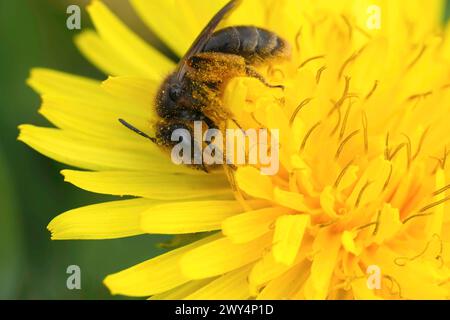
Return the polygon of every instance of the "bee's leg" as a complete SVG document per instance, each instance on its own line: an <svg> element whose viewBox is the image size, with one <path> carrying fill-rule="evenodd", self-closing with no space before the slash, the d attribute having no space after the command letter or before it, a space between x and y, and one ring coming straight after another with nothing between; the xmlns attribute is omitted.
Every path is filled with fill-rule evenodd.
<svg viewBox="0 0 450 320"><path fill-rule="evenodd" d="M200 170L208 174L209 172L205 164L202 163L200 166Z"/></svg>
<svg viewBox="0 0 450 320"><path fill-rule="evenodd" d="M236 119L232 118L231 121L240 129L244 136L247 136L247 134L243 127L242 127Z"/></svg>
<svg viewBox="0 0 450 320"><path fill-rule="evenodd" d="M257 79L263 83L266 86L270 88L278 88L284 90L285 87L282 85L273 85L269 84L263 76L257 71L251 67L250 66L246 66L246 72L249 77L252 77Z"/></svg>
<svg viewBox="0 0 450 320"><path fill-rule="evenodd" d="M233 118L231 119L233 123L235 123L238 128L242 131L245 132L243 128L238 122L236 119Z"/></svg>
<svg viewBox="0 0 450 320"><path fill-rule="evenodd" d="M215 125L213 121L207 117L206 117L202 120L208 125L209 129L221 129L216 125ZM245 136L245 131L241 125L239 124L237 120L231 117L230 119L244 134Z"/></svg>
<svg viewBox="0 0 450 320"><path fill-rule="evenodd" d="M238 168L233 165L224 164L223 168L230 185L231 189L237 200L242 206L245 211L253 211L252 207L248 204L242 192L239 188L235 180L235 172Z"/></svg>
<svg viewBox="0 0 450 320"><path fill-rule="evenodd" d="M205 117L201 119L205 122L209 129L218 129L217 125L209 118L207 117Z"/></svg>

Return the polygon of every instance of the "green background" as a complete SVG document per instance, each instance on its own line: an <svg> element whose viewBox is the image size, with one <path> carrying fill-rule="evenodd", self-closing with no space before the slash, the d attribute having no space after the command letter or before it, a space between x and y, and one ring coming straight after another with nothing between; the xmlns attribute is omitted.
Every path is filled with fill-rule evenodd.
<svg viewBox="0 0 450 320"><path fill-rule="evenodd" d="M36 112L40 102L39 97L24 84L31 68L38 65L101 79L106 77L85 61L74 46L72 40L76 32L68 30L65 26L67 2L53 0L0 0L0 229L0 299L93 299L112 298L101 282L106 275L140 262L162 252L156 245L163 238L156 236L143 236L127 239L100 241L50 241L46 225L57 214L79 206L113 199L82 191L64 182L59 172L63 167L16 141L18 124L25 123L47 125L46 121ZM66 268L71 264L80 265L82 273L82 290L69 291L66 287ZM149 40L155 39L138 21L129 9L122 7L124 0L119 4L115 3L115 10L130 22L140 35ZM82 27L89 27L88 19L83 12Z"/></svg>

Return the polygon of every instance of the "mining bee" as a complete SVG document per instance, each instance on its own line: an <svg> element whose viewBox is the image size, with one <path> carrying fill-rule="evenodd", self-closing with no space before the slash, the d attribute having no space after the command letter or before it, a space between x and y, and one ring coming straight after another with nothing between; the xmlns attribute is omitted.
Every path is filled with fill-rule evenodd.
<svg viewBox="0 0 450 320"><path fill-rule="evenodd" d="M241 0L232 0L225 5L211 20L202 31L180 62L174 72L167 77L160 87L155 101L156 111L160 119L155 126L155 137L151 137L122 119L118 120L129 129L149 139L162 148L169 149L180 142L171 140L172 132L177 129L184 129L192 133L194 121L201 121L209 128L222 129L227 119L233 120L232 115L228 109L222 105L222 95L227 84L232 78L245 76L257 78L265 85L272 88L282 88L284 87L269 84L254 68L269 60L277 58L286 59L290 57L290 44L273 32L254 26L233 26L215 31L218 25L238 4ZM189 141L191 148L197 148L195 141ZM206 166L196 166L206 171Z"/></svg>

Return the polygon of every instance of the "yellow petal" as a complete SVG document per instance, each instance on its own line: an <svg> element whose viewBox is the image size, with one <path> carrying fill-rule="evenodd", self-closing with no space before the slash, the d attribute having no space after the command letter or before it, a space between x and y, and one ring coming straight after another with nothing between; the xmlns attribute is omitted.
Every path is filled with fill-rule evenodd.
<svg viewBox="0 0 450 320"><path fill-rule="evenodd" d="M177 172L188 170L186 168L172 164L169 157L165 158L163 154L150 142L137 143L118 139L110 141L100 139L96 139L71 132L66 132L61 130L48 128L42 128L29 125L21 125L19 139L43 154L60 162L82 168L93 170L131 170L140 171L145 170L156 172L160 171Z"/></svg>
<svg viewBox="0 0 450 320"><path fill-rule="evenodd" d="M157 92L161 83L162 79L154 80L140 77L126 76L121 76L117 77L110 77L101 84L102 89L103 89L116 99L122 99L128 101L132 105L138 105L140 109L147 114L151 114L155 99Z"/></svg>
<svg viewBox="0 0 450 320"><path fill-rule="evenodd" d="M357 204L361 207L370 202L373 201L379 197L390 174L391 168L391 164L389 161L385 160L383 156L379 156L371 161L368 166L363 175L359 180L350 196L348 198L346 203L350 206L354 206Z"/></svg>
<svg viewBox="0 0 450 320"><path fill-rule="evenodd" d="M248 87L244 80L248 78L233 78L228 84L224 93L223 100L224 105L229 106L231 111L236 117L241 118L243 117L245 108L247 104L246 103L247 96L248 92Z"/></svg>
<svg viewBox="0 0 450 320"><path fill-rule="evenodd" d="M335 193L333 188L329 186L325 187L325 188L320 195L320 202L321 206L324 211L325 214L334 219L338 217L337 216L334 206L335 208Z"/></svg>
<svg viewBox="0 0 450 320"><path fill-rule="evenodd" d="M248 274L251 266L245 266L245 267L232 271L214 280L185 298L188 300L241 300L248 299L250 296L249 286L247 280Z"/></svg>
<svg viewBox="0 0 450 320"><path fill-rule="evenodd" d="M381 244L385 241L389 240L397 234L403 226L402 222L400 220L400 213L398 209L393 207L389 204L385 204L382 209L378 218L378 226L376 229L374 240L376 243Z"/></svg>
<svg viewBox="0 0 450 320"><path fill-rule="evenodd" d="M105 278L104 283L113 294L119 294L131 296L149 296L167 291L188 282L190 279L185 276L180 270L179 264L182 257L187 252L210 242L214 242L218 236L214 235L191 244L164 254L117 273L110 275Z"/></svg>
<svg viewBox="0 0 450 320"><path fill-rule="evenodd" d="M132 0L131 3L143 21L173 50L181 57L189 47L195 38L195 31L183 24L184 18L177 9L178 9L175 5L175 1L158 1L136 0Z"/></svg>
<svg viewBox="0 0 450 320"><path fill-rule="evenodd" d="M301 289L309 275L309 269L311 264L308 260L304 260L304 261L294 266L268 283L267 285L261 292L257 297L258 300L274 300L293 299L297 299L296 295Z"/></svg>
<svg viewBox="0 0 450 320"><path fill-rule="evenodd" d="M445 37L445 40L443 45L442 56L443 59L446 59L446 61L449 61L450 53L450 22L447 22L444 33Z"/></svg>
<svg viewBox="0 0 450 320"><path fill-rule="evenodd" d="M124 24L100 1L94 0L87 8L87 9L100 36L107 44L121 56L126 57L129 62L136 68L143 71L138 74L130 74L133 75L145 75L154 79L159 79L163 76L168 74L175 67L169 59L147 44L135 34Z"/></svg>
<svg viewBox="0 0 450 320"><path fill-rule="evenodd" d="M311 167L298 155L296 154L291 157L291 163L293 168L295 177L297 177L297 184L301 189L302 192L308 195L313 195L316 193L313 179L312 174Z"/></svg>
<svg viewBox="0 0 450 320"><path fill-rule="evenodd" d="M159 294L154 295L148 299L150 300L179 300L183 299L205 286L216 278L207 278L209 279L204 279L192 281L170 290Z"/></svg>
<svg viewBox="0 0 450 320"><path fill-rule="evenodd" d="M262 26L262 27L266 26L268 8L267 4L271 2L265 0L244 0L240 4L233 13L232 13L227 21L226 25L247 25Z"/></svg>
<svg viewBox="0 0 450 320"><path fill-rule="evenodd" d="M79 76L57 71L43 68L33 68L27 83L40 94L54 94L54 96L70 96L77 97L81 100L89 101L100 98L104 99L105 95L99 88L100 82L95 80Z"/></svg>
<svg viewBox="0 0 450 320"><path fill-rule="evenodd" d="M321 300L326 299L331 279L337 260L339 250L341 246L340 237L340 233L334 233L328 229L321 229L316 238L314 244L314 250L318 250L317 254L314 255L313 262L311 266L311 274L306 283L305 284L304 292L306 299L314 299Z"/></svg>
<svg viewBox="0 0 450 320"><path fill-rule="evenodd" d="M284 264L282 264L276 261L272 253L268 251L266 251L261 259L255 263L250 273L249 278L249 282L251 287L252 293L256 292L263 286L268 283L275 278L278 277L287 271L291 267Z"/></svg>
<svg viewBox="0 0 450 320"><path fill-rule="evenodd" d="M355 237L357 236L356 232L345 231L342 233L341 240L344 249L349 252L355 255L359 255L361 251L361 248L357 247L356 243L355 242Z"/></svg>
<svg viewBox="0 0 450 320"><path fill-rule="evenodd" d="M93 101L89 104L64 97L45 95L42 98L43 102L39 112L57 127L65 130L78 132L88 136L91 136L110 139L118 138L134 140L143 140L137 135L118 122L119 118L125 119L134 125L140 128L148 134L152 135L148 121L148 114L134 108L128 108L125 104L121 104L117 102L113 103L106 107L100 102ZM111 107L116 105L117 108Z"/></svg>
<svg viewBox="0 0 450 320"><path fill-rule="evenodd" d="M84 171L64 170L62 172L66 180L80 188L93 192L116 195L120 196L129 195L144 197L149 199L168 200L180 200L198 198L219 197L223 197L228 195L231 200L232 194L226 179L223 175L215 174L200 174L199 171L193 170L191 175L188 171L185 175L169 174L161 174L148 172L114 171L88 172Z"/></svg>
<svg viewBox="0 0 450 320"><path fill-rule="evenodd" d="M306 205L304 198L304 196L298 193L293 192L285 191L277 187L274 190L273 194L274 198L274 201L278 203L278 204L297 211L300 212L310 212L310 208Z"/></svg>
<svg viewBox="0 0 450 320"><path fill-rule="evenodd" d="M277 219L275 227L275 231L273 241L273 247L272 251L275 259L278 262L289 266L293 264L297 255L302 242L305 231L310 221L310 215L285 215Z"/></svg>
<svg viewBox="0 0 450 320"><path fill-rule="evenodd" d="M442 231L442 227L444 222L444 215L446 211L446 207L449 207L448 202L446 202L433 209L433 214L430 218L427 227L426 233L430 236L435 234L440 236ZM444 170L440 169L436 172L436 190L440 190L446 186L446 175ZM438 194L434 199L433 202L443 201L446 196L445 192Z"/></svg>
<svg viewBox="0 0 450 320"><path fill-rule="evenodd" d="M351 186L356 182L358 177L359 167L354 165L350 165L341 179L337 188L337 191L341 191L346 189Z"/></svg>
<svg viewBox="0 0 450 320"><path fill-rule="evenodd" d="M251 167L239 167L236 173L236 181L239 188L249 195L257 198L270 200L273 196L273 188L272 184L271 179L267 176L262 175L258 169Z"/></svg>
<svg viewBox="0 0 450 320"><path fill-rule="evenodd" d="M54 218L47 227L51 233L54 240L81 239L109 239L127 237L144 233L140 228L140 213L153 205L152 201L144 199L134 199L132 200L116 201L88 206L68 211Z"/></svg>
<svg viewBox="0 0 450 320"><path fill-rule="evenodd" d="M255 263L253 268L249 276L249 280L251 287L252 292L259 289L266 284L269 283L274 279L281 276L284 273L291 267L276 261L273 254L271 249L264 252L264 253L261 259ZM312 242L312 238L310 237L304 239L304 240L294 263L294 264L301 263L306 257L310 255L311 251Z"/></svg>
<svg viewBox="0 0 450 320"><path fill-rule="evenodd" d="M381 300L381 298L376 295L376 291L372 289L369 289L367 282L368 281L364 278L365 279L358 279L354 280L351 284L352 287L352 291L356 300Z"/></svg>
<svg viewBox="0 0 450 320"><path fill-rule="evenodd" d="M229 238L222 238L192 250L184 255L180 262L182 271L189 279L200 279L220 275L233 270L237 269L258 259L270 243L272 236L270 233L252 241L244 244L233 244Z"/></svg>
<svg viewBox="0 0 450 320"><path fill-rule="evenodd" d="M123 56L116 51L112 49L110 45L105 42L95 31L90 30L86 30L75 37L75 43L81 52L90 62L107 75L125 75L123 74L134 75L143 74L143 70L138 68L132 64Z"/></svg>
<svg viewBox="0 0 450 320"><path fill-rule="evenodd" d="M180 234L202 232L211 231L220 229L222 221L229 217L239 213L243 210L238 201L193 201L191 202L177 202L157 205L149 209L141 214L141 226L142 230L148 233L159 234Z"/></svg>
<svg viewBox="0 0 450 320"><path fill-rule="evenodd" d="M448 290L439 284L448 279L448 271L442 270L445 274L444 275L437 272L441 267L439 262L435 258L432 264L419 258L413 259L406 259L400 254L393 251L385 246L381 246L378 250L368 253L363 259L366 264L379 266L384 277L383 284L392 298L398 298L400 296L405 299L419 300L424 299L448 299ZM427 244L426 241L420 241L421 246L417 248L417 253L411 255L413 256L419 254ZM439 253L439 247L434 253L434 259Z"/></svg>
<svg viewBox="0 0 450 320"><path fill-rule="evenodd" d="M107 81L103 84L93 80L73 75L46 69L33 69L27 83L43 96L43 103L41 111L49 120L59 127L82 132L88 135L109 137L118 135L134 139L143 139L118 123L118 119L121 117L133 123L144 131L150 132L149 120L153 119L152 103L158 84L153 81L138 80L126 77L128 85L122 84L120 91L118 83L123 83L123 79L117 78ZM139 102L136 98L136 91L145 90L148 97ZM120 96L110 93L117 92ZM141 92L140 97L145 95Z"/></svg>
<svg viewBox="0 0 450 320"><path fill-rule="evenodd" d="M233 243L243 243L251 241L261 236L270 231L271 225L279 215L286 213L286 209L282 208L271 207L252 211L230 217L223 221L222 226L222 231Z"/></svg>
<svg viewBox="0 0 450 320"><path fill-rule="evenodd" d="M154 98L159 87L160 81L134 77L118 77L110 78L102 83L94 80L70 74L47 69L36 68L31 71L30 78L26 81L31 87L43 96L49 96L53 99L62 99L57 102L67 102L73 104L79 104L90 111L93 110L109 111L116 114L133 115L148 119L151 119Z"/></svg>
<svg viewBox="0 0 450 320"><path fill-rule="evenodd" d="M188 2L181 0L155 1L136 0L132 0L131 3L144 22L174 51L181 57L185 53L199 33L207 24L213 16L228 0L207 1L197 0L192 0Z"/></svg>

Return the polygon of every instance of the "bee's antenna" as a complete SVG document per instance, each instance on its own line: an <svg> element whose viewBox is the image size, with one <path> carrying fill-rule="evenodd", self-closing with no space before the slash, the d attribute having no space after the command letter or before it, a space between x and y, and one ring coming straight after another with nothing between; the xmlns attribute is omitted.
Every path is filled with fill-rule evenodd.
<svg viewBox="0 0 450 320"><path fill-rule="evenodd" d="M124 120L122 119L118 119L119 122L127 128L140 135L150 140L154 143L156 143L156 139L147 135L147 134L133 126Z"/></svg>

